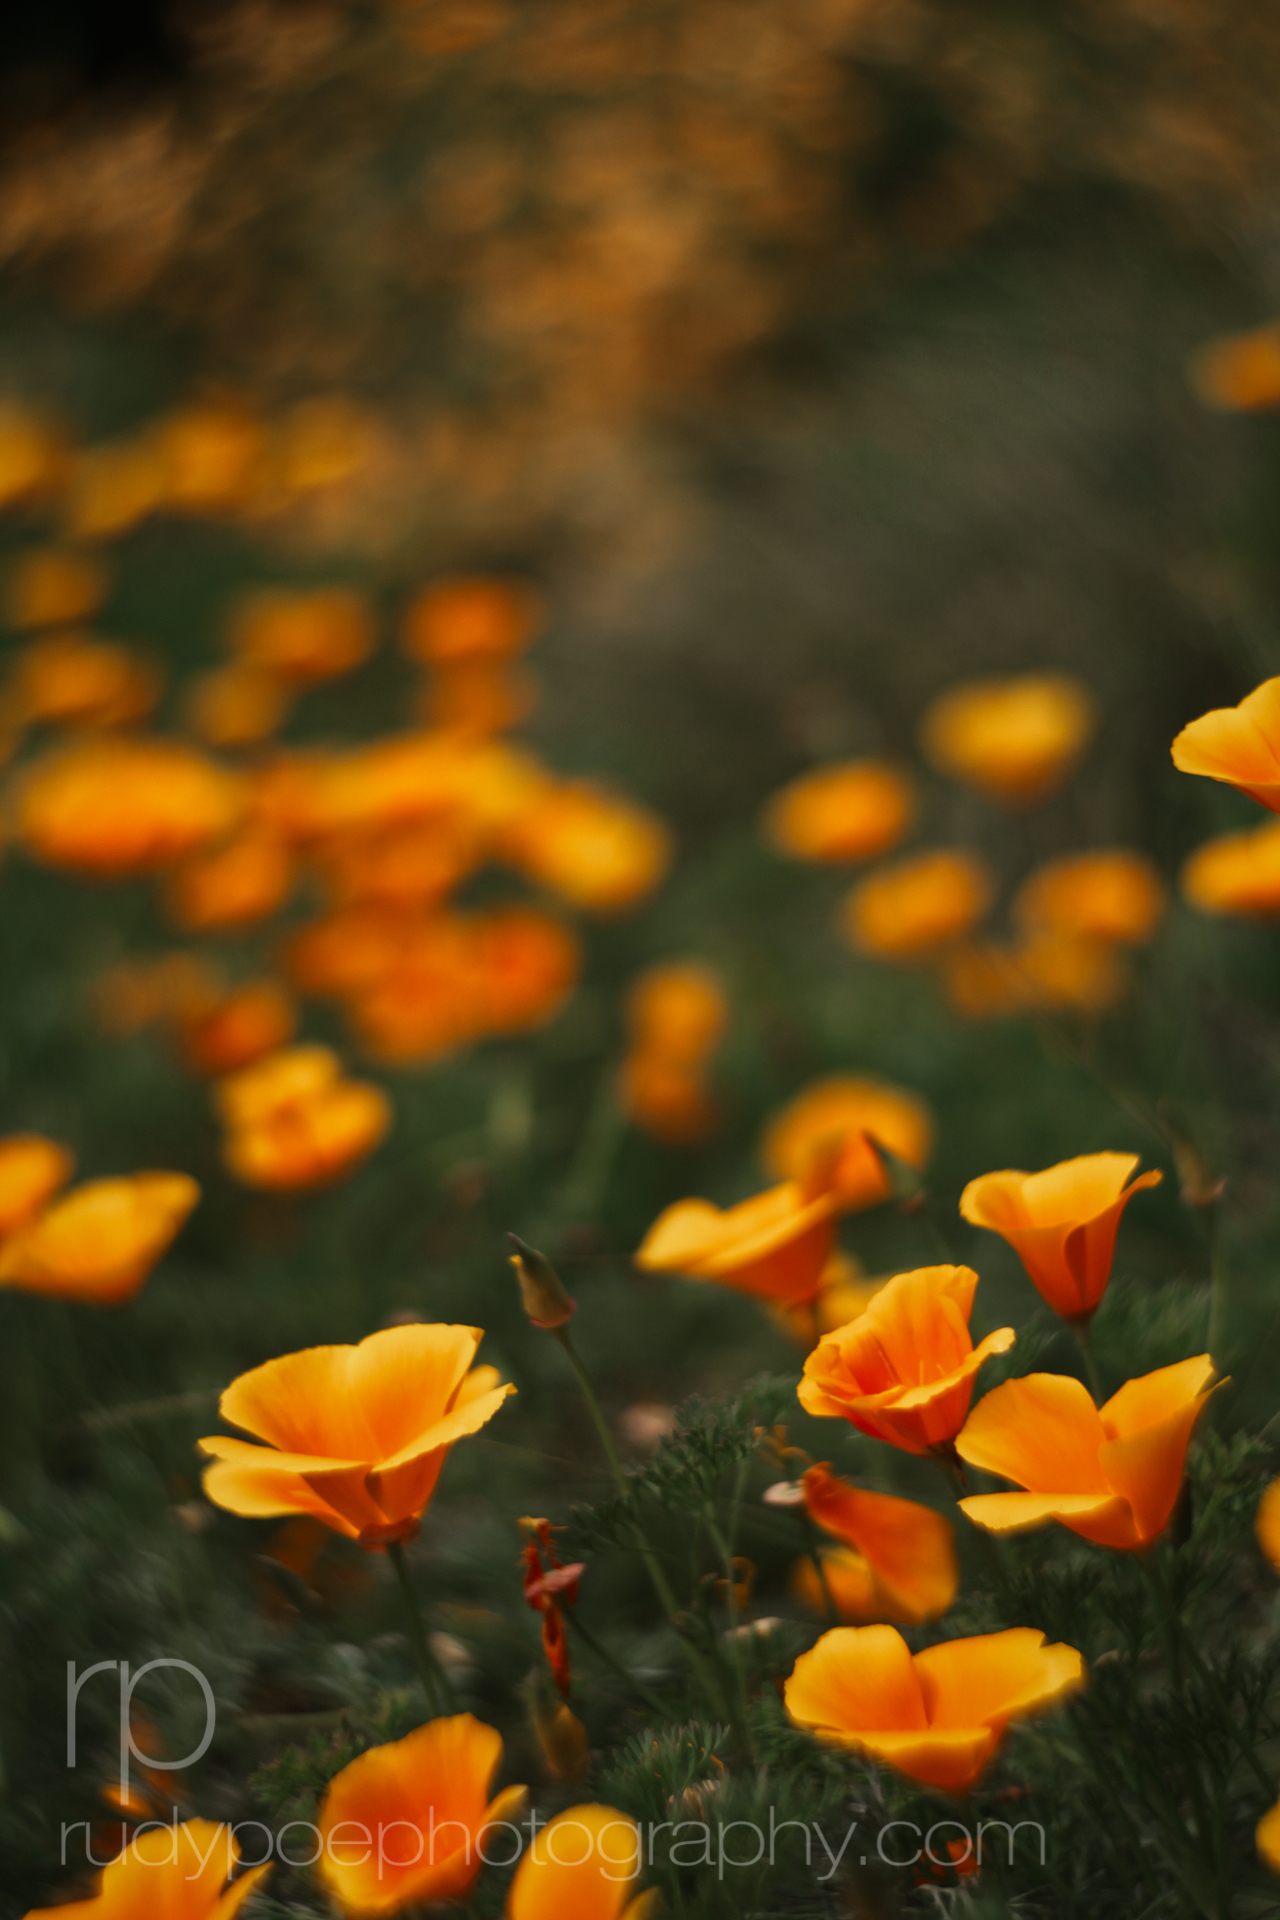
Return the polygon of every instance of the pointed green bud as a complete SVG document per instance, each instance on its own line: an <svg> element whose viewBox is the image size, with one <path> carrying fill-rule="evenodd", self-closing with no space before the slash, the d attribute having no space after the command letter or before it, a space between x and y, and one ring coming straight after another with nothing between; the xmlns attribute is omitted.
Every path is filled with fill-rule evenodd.
<svg viewBox="0 0 1280 1920"><path fill-rule="evenodd" d="M576 1302L568 1295L552 1265L543 1254L531 1248L514 1234L508 1234L515 1251L511 1261L518 1277L523 1307L533 1325L553 1331L567 1323L576 1309Z"/></svg>

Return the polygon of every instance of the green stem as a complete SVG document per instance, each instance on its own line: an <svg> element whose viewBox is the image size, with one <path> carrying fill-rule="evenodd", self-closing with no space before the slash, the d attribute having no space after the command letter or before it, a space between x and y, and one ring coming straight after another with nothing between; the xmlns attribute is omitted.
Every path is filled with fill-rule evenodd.
<svg viewBox="0 0 1280 1920"><path fill-rule="evenodd" d="M1181 1685L1181 1662L1183 1657L1217 1707L1237 1747L1270 1803L1275 1799L1276 1787L1246 1737L1221 1689L1217 1677L1202 1659L1179 1613L1159 1562L1157 1547L1138 1556L1140 1565L1156 1598L1157 1607L1164 1624L1176 1683Z"/></svg>
<svg viewBox="0 0 1280 1920"><path fill-rule="evenodd" d="M558 1215L571 1220L589 1216L601 1197L627 1125L616 1095L618 1069L616 1063L608 1061L600 1078L579 1144L556 1209Z"/></svg>
<svg viewBox="0 0 1280 1920"><path fill-rule="evenodd" d="M818 1530L807 1510L802 1510L807 1540L808 1552L814 1566L827 1612L829 1627L837 1627L841 1624L839 1615L830 1586L821 1551Z"/></svg>
<svg viewBox="0 0 1280 1920"><path fill-rule="evenodd" d="M429 1705L436 1715L447 1711L451 1703L448 1681L430 1646L406 1564L402 1542L396 1541L389 1544L386 1550L396 1575L405 1605L411 1643Z"/></svg>
<svg viewBox="0 0 1280 1920"><path fill-rule="evenodd" d="M564 1617L592 1652L629 1686L636 1695L660 1718L668 1717L668 1709L661 1699L636 1677L612 1651L591 1632L572 1610L565 1609Z"/></svg>
<svg viewBox="0 0 1280 1920"><path fill-rule="evenodd" d="M1088 1385L1095 1402L1101 1404L1104 1395L1090 1336L1090 1321L1086 1319L1074 1319L1068 1322L1080 1348Z"/></svg>
<svg viewBox="0 0 1280 1920"><path fill-rule="evenodd" d="M729 1618L730 1648L740 1707L731 1711L731 1719L737 1743L744 1759L751 1765L755 1759L746 1719L747 1689L742 1660L736 1592L736 1578L732 1548L721 1531L709 1509L706 1517L709 1535L723 1565L726 1585L726 1601Z"/></svg>
<svg viewBox="0 0 1280 1920"><path fill-rule="evenodd" d="M1227 1286L1226 1263L1223 1253L1219 1204L1215 1203L1206 1210L1206 1225L1209 1243L1211 1298L1208 1338L1208 1349L1219 1372L1226 1372L1222 1357L1222 1349L1227 1308Z"/></svg>

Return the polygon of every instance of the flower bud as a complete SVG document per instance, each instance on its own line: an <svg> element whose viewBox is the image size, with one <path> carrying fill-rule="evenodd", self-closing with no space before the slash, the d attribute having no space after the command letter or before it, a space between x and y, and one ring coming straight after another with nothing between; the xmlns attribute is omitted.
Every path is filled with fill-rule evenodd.
<svg viewBox="0 0 1280 1920"><path fill-rule="evenodd" d="M576 1779L585 1772L590 1760L589 1740L583 1724L564 1702L546 1703L539 1700L534 1713L537 1736L549 1770L557 1779Z"/></svg>
<svg viewBox="0 0 1280 1920"><path fill-rule="evenodd" d="M509 1237L516 1250L511 1261L518 1277L523 1307L533 1325L553 1331L567 1323L576 1309L576 1303L567 1293L554 1269L544 1255L529 1247L513 1233Z"/></svg>

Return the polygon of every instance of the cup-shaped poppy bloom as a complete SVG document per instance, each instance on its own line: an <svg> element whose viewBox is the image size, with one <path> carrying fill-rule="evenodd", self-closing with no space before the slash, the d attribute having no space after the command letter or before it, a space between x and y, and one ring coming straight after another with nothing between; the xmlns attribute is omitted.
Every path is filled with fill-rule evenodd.
<svg viewBox="0 0 1280 1920"><path fill-rule="evenodd" d="M123 645L92 640L80 632L48 633L24 649L15 662L13 688L21 714L27 724L108 727L134 722L150 711L159 697L163 678L155 665Z"/></svg>
<svg viewBox="0 0 1280 1920"><path fill-rule="evenodd" d="M70 1178L74 1168L74 1155L58 1142L36 1134L16 1134L0 1138L0 1241L5 1240L36 1217L40 1210Z"/></svg>
<svg viewBox="0 0 1280 1920"><path fill-rule="evenodd" d="M1068 856L1048 862L1030 875L1016 895L1013 911L1016 921L1030 933L1042 932L1122 944L1140 944L1151 937L1165 912L1167 897L1165 886L1151 862L1143 855L1123 849L1108 849Z"/></svg>
<svg viewBox="0 0 1280 1920"><path fill-rule="evenodd" d="M952 1529L945 1517L916 1502L859 1488L832 1473L826 1463L808 1468L802 1479L805 1507L812 1520L861 1562L860 1570L846 1558L839 1565L841 1597L836 1603L844 1619L918 1624L946 1613L956 1595L958 1574Z"/></svg>
<svg viewBox="0 0 1280 1920"><path fill-rule="evenodd" d="M1180 884L1185 898L1202 912L1270 920L1280 914L1280 822L1268 822L1255 829L1216 837L1193 852L1181 869Z"/></svg>
<svg viewBox="0 0 1280 1920"><path fill-rule="evenodd" d="M1280 325L1272 324L1226 335L1208 342L1193 356L1189 370L1191 383L1199 398L1211 407L1228 412L1264 411L1280 406Z"/></svg>
<svg viewBox="0 0 1280 1920"><path fill-rule="evenodd" d="M103 1872L97 1897L28 1913L25 1920L138 1920L139 1915L163 1915L165 1920L232 1920L269 1872L269 1865L254 1866L227 1885L241 1854L232 1829L203 1820L192 1820L175 1825L166 1824L139 1832Z"/></svg>
<svg viewBox="0 0 1280 1920"><path fill-rule="evenodd" d="M269 1054L283 1050L293 1036L297 1021L296 1007L283 987L272 979L249 981L208 1003L203 1002L184 1011L177 1020L181 1053L186 1064L198 1073L214 1078L233 1074Z"/></svg>
<svg viewBox="0 0 1280 1920"><path fill-rule="evenodd" d="M200 1186L188 1176L177 1172L150 1171L85 1183L53 1202L0 1246L0 1282L44 1295L114 1305L133 1296L177 1234L200 1198Z"/></svg>
<svg viewBox="0 0 1280 1920"><path fill-rule="evenodd" d="M264 1058L219 1082L217 1100L229 1130L223 1149L224 1161L234 1176L248 1186L266 1190L293 1191L323 1185L348 1173L378 1145L391 1125L392 1109L387 1095L375 1084L343 1078L336 1057L322 1047L296 1047Z"/></svg>
<svg viewBox="0 0 1280 1920"><path fill-rule="evenodd" d="M790 1180L724 1210L702 1199L685 1199L667 1208L651 1226L634 1258L637 1266L646 1271L667 1271L712 1281L787 1306L811 1301L819 1290L834 1240L835 1196L827 1189L817 1191Z"/></svg>
<svg viewBox="0 0 1280 1920"><path fill-rule="evenodd" d="M915 810L915 795L910 781L893 766L870 759L821 767L793 781L770 800L764 815L765 834L775 847L794 858L819 862L859 861L873 858L897 844L907 829Z"/></svg>
<svg viewBox="0 0 1280 1920"><path fill-rule="evenodd" d="M853 946L862 953L890 961L912 961L928 957L966 934L987 911L994 893L994 882L984 862L977 855L959 849L940 849L922 853L876 871L854 888L845 901L843 927Z"/></svg>
<svg viewBox="0 0 1280 1920"><path fill-rule="evenodd" d="M968 1222L997 1232L1014 1248L1042 1298L1065 1320L1084 1321L1097 1309L1109 1280L1117 1230L1128 1201L1137 1193L1159 1185L1163 1176L1157 1169L1133 1179L1140 1158L1136 1155L1105 1152L1080 1156L1033 1174L1013 1170L990 1173L968 1183L961 1196L960 1212Z"/></svg>
<svg viewBox="0 0 1280 1920"><path fill-rule="evenodd" d="M896 1628L886 1625L834 1628L798 1659L783 1693L787 1714L824 1744L858 1751L921 1783L957 1793L969 1788L993 1759L1009 1722L1060 1704L1083 1684L1085 1671L1082 1654L1063 1644L1046 1645L1043 1632L1024 1627L940 1643L913 1656Z"/></svg>
<svg viewBox="0 0 1280 1920"><path fill-rule="evenodd" d="M926 757L938 770L1009 804L1032 804L1045 798L1061 784L1092 737L1096 723L1096 703L1087 688L1069 675L1052 673L965 682L938 697L928 708L921 724L920 743Z"/></svg>
<svg viewBox="0 0 1280 1920"><path fill-rule="evenodd" d="M877 1293L862 1316L824 1336L807 1359L797 1395L811 1415L844 1417L862 1432L919 1455L948 1447L965 1422L978 1369L989 1356L1007 1351L1016 1340L1013 1328L997 1329L974 1348L968 1326L978 1277L970 1268L946 1265L915 1270L895 1276Z"/></svg>
<svg viewBox="0 0 1280 1920"><path fill-rule="evenodd" d="M336 587L308 593L266 589L245 596L232 611L228 634L231 651L241 665L290 685L303 686L340 676L361 665L374 649L374 623L369 609L356 593Z"/></svg>
<svg viewBox="0 0 1280 1920"><path fill-rule="evenodd" d="M1055 1520L1095 1544L1122 1550L1144 1549L1160 1535L1172 1514L1182 1483L1185 1455L1196 1422L1212 1391L1213 1360L1207 1353L1130 1380L1099 1409L1080 1380L1065 1375L1033 1374L997 1386L977 1405L955 1443L963 1460L1018 1484L1025 1491L971 1496L959 1502L969 1518L992 1533L1016 1533Z"/></svg>
<svg viewBox="0 0 1280 1920"><path fill-rule="evenodd" d="M232 748L256 744L273 736L287 717L293 697L292 691L274 676L235 662L197 677L186 690L185 715L188 726L201 739L214 748Z"/></svg>
<svg viewBox="0 0 1280 1920"><path fill-rule="evenodd" d="M729 1009L723 985L713 969L697 961L668 962L646 969L632 984L625 1003L626 1024L633 1051L656 1056L673 1065L691 1065L702 1061L715 1047L727 1025Z"/></svg>
<svg viewBox="0 0 1280 1920"><path fill-rule="evenodd" d="M819 1154L829 1155L836 1146L830 1177L842 1209L854 1212L889 1198L891 1182L883 1161L871 1142L878 1141L894 1155L918 1170L926 1165L933 1145L933 1123L929 1108L916 1094L870 1077L835 1075L816 1080L768 1121L761 1143L761 1157L768 1171L781 1179L803 1178Z"/></svg>
<svg viewBox="0 0 1280 1920"><path fill-rule="evenodd" d="M484 1332L472 1327L416 1324L382 1329L355 1346L320 1346L268 1362L235 1380L222 1395L219 1411L226 1422L258 1437L265 1446L226 1436L204 1438L199 1446L214 1463L205 1471L205 1493L216 1504L244 1516L312 1515L340 1533L375 1548L414 1536L452 1444L484 1427L514 1388L499 1384L495 1368L471 1365Z"/></svg>
<svg viewBox="0 0 1280 1920"><path fill-rule="evenodd" d="M503 1756L503 1741L498 1732L467 1713L429 1721L400 1740L368 1749L330 1781L317 1820L321 1848L319 1873L328 1892L351 1920L368 1920L432 1902L460 1900L482 1869L485 1829L518 1819L524 1807L526 1789L512 1786L493 1798L490 1785Z"/></svg>
<svg viewBox="0 0 1280 1920"><path fill-rule="evenodd" d="M505 1920L648 1920L660 1897L656 1888L633 1898L633 1884L643 1865L642 1833L634 1819L614 1808L596 1803L569 1807L539 1831L517 1867L508 1896Z"/></svg>
<svg viewBox="0 0 1280 1920"><path fill-rule="evenodd" d="M666 826L656 815L588 781L566 782L551 789L505 829L501 839L501 853L531 879L557 893L583 911L606 914L625 911L656 888L672 860L672 839Z"/></svg>
<svg viewBox="0 0 1280 1920"><path fill-rule="evenodd" d="M1188 724L1176 737L1170 750L1177 769L1232 785L1272 812L1280 812L1280 675L1264 681L1235 707L1212 710Z"/></svg>
<svg viewBox="0 0 1280 1920"><path fill-rule="evenodd" d="M30 853L47 864L96 877L110 878L160 869L226 835L242 815L247 797L242 781L177 741L104 738L83 741L54 751L33 765L20 780L17 799L17 833Z"/></svg>
<svg viewBox="0 0 1280 1920"><path fill-rule="evenodd" d="M50 548L29 550L16 557L8 569L5 612L10 626L26 629L75 625L92 617L105 601L108 589L108 575L102 562L91 554Z"/></svg>
<svg viewBox="0 0 1280 1920"><path fill-rule="evenodd" d="M403 647L408 656L425 664L435 665L479 658L503 658L524 649L535 636L546 614L540 594L526 582L490 577L460 577L444 580L427 589L412 602L405 616Z"/></svg>

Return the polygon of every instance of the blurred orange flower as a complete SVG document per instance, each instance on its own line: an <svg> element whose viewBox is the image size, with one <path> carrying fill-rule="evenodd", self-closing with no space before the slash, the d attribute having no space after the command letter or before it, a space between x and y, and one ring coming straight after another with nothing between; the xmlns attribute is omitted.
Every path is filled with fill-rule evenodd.
<svg viewBox="0 0 1280 1920"><path fill-rule="evenodd" d="M1259 1856L1273 1872L1280 1874L1280 1804L1278 1804L1260 1818L1255 1831L1255 1842Z"/></svg>
<svg viewBox="0 0 1280 1920"><path fill-rule="evenodd" d="M0 1282L44 1295L114 1305L133 1296L174 1239L201 1196L198 1184L183 1173L151 1171L87 1182L54 1201L0 1245Z"/></svg>
<svg viewBox="0 0 1280 1920"><path fill-rule="evenodd" d="M69 450L63 432L51 418L32 409L17 407L7 403L0 406L0 507L6 508L55 493L64 480L69 462Z"/></svg>
<svg viewBox="0 0 1280 1920"><path fill-rule="evenodd" d="M1267 919L1280 914L1280 821L1273 821L1252 830L1216 837L1194 851L1181 869L1180 888L1189 902L1203 912Z"/></svg>
<svg viewBox="0 0 1280 1920"><path fill-rule="evenodd" d="M29 1912L25 1920L138 1920L139 1915L163 1915L165 1920L231 1920L270 1871L268 1864L250 1868L229 1886L225 1885L240 1856L233 1829L199 1819L176 1824L162 1823L140 1831L102 1874L99 1893L92 1899Z"/></svg>
<svg viewBox="0 0 1280 1920"><path fill-rule="evenodd" d="M177 867L167 878L164 898L167 915L174 924L189 933L238 930L274 914L287 900L294 878L293 860L287 848L278 840L253 828Z"/></svg>
<svg viewBox="0 0 1280 1920"><path fill-rule="evenodd" d="M1130 1380L1099 1409L1080 1380L1059 1374L1031 1374L996 1387L976 1406L955 1444L964 1461L1019 1484L1026 1491L966 1497L959 1503L969 1518L992 1533L1014 1533L1055 1520L1097 1545L1132 1551L1149 1546L1166 1527L1181 1489L1186 1451L1196 1422L1212 1392L1213 1360L1207 1353Z"/></svg>
<svg viewBox="0 0 1280 1920"><path fill-rule="evenodd" d="M1093 735L1096 724L1096 704L1088 689L1069 675L1050 673L967 681L942 694L926 709L919 736L925 756L938 770L1007 803L1032 804L1045 798L1061 784Z"/></svg>
<svg viewBox="0 0 1280 1920"><path fill-rule="evenodd" d="M387 974L413 937L419 923L387 909L362 906L342 909L303 926L284 943L278 962L294 986L301 992L319 997L343 998L371 986Z"/></svg>
<svg viewBox="0 0 1280 1920"><path fill-rule="evenodd" d="M910 1092L867 1076L831 1075L813 1082L768 1121L761 1143L761 1157L768 1171L783 1180L803 1177L819 1153L830 1158L833 1145L839 1149L831 1165L830 1179L843 1211L860 1210L890 1197L891 1182L880 1157L868 1139L868 1135L918 1171L926 1165L933 1145L933 1120L926 1103Z"/></svg>
<svg viewBox="0 0 1280 1920"><path fill-rule="evenodd" d="M632 1884L643 1865L642 1833L634 1819L612 1807L598 1804L575 1805L556 1815L536 1836L521 1860L512 1881L506 1905L506 1920L652 1920L660 1897L656 1889L629 1899Z"/></svg>
<svg viewBox="0 0 1280 1920"><path fill-rule="evenodd" d="M508 824L501 838L501 853L530 878L558 893L584 911L608 914L629 909L658 885L670 863L673 848L669 831L657 816L588 781L554 786Z"/></svg>
<svg viewBox="0 0 1280 1920"><path fill-rule="evenodd" d="M477 1040L484 1029L485 985L478 972L477 943L471 923L462 915L438 912L425 919L401 924L393 955L384 968L348 997L348 1011L361 1043L380 1061L397 1064L420 1063L441 1058Z"/></svg>
<svg viewBox="0 0 1280 1920"><path fill-rule="evenodd" d="M1130 974L1122 957L1111 942L1051 932L1031 936L1016 948L1013 957L1032 1007L1099 1015L1122 999L1130 984Z"/></svg>
<svg viewBox="0 0 1280 1920"><path fill-rule="evenodd" d="M835 1196L789 1180L723 1211L705 1200L687 1198L667 1208L651 1226L634 1258L641 1270L674 1272L709 1280L785 1305L810 1301L819 1290L834 1236Z"/></svg>
<svg viewBox="0 0 1280 1920"><path fill-rule="evenodd" d="M156 424L152 440L163 471L162 504L170 510L195 514L220 514L246 505L258 482L266 444L265 428L253 414L235 401L196 402L175 411Z"/></svg>
<svg viewBox="0 0 1280 1920"><path fill-rule="evenodd" d="M48 633L22 650L14 661L13 686L20 713L26 724L116 726L137 720L150 711L159 697L162 678L157 668L124 646L92 640L80 632Z"/></svg>
<svg viewBox="0 0 1280 1920"><path fill-rule="evenodd" d="M129 530L156 508L160 502L165 484L164 465L155 447L147 437L100 444L77 452L72 460L64 527L70 537L87 540L111 539Z"/></svg>
<svg viewBox="0 0 1280 1920"><path fill-rule="evenodd" d="M914 791L907 778L890 765L869 759L819 768L790 783L771 799L764 815L765 834L780 851L799 859L827 862L867 860L886 851L901 839L915 811Z"/></svg>
<svg viewBox="0 0 1280 1920"><path fill-rule="evenodd" d="M473 917L474 964L484 1032L491 1034L523 1032L546 1024L560 1011L577 982L581 965L580 945L571 931L558 919L531 907L496 907Z"/></svg>
<svg viewBox="0 0 1280 1920"><path fill-rule="evenodd" d="M70 1178L75 1166L74 1155L61 1144L38 1134L15 1134L0 1138L0 1241L4 1241L31 1221L45 1204Z"/></svg>
<svg viewBox="0 0 1280 1920"><path fill-rule="evenodd" d="M368 903L404 912L435 907L478 865L483 848L476 824L462 807L451 807L422 820L336 836L320 843L313 854L329 897L337 907Z"/></svg>
<svg viewBox="0 0 1280 1920"><path fill-rule="evenodd" d="M230 650L242 669L300 687L344 675L363 663L374 649L374 622L369 608L357 594L346 589L332 588L305 592L265 589L243 596L232 610L228 632Z"/></svg>
<svg viewBox="0 0 1280 1920"><path fill-rule="evenodd" d="M292 1001L279 983L269 978L245 983L208 1003L202 1002L188 1008L177 1018L182 1054L187 1066L208 1077L228 1076L264 1056L285 1048L296 1030L297 1016Z"/></svg>
<svg viewBox="0 0 1280 1920"><path fill-rule="evenodd" d="M1175 738L1171 750L1174 764L1181 771L1206 777L1234 786L1272 812L1280 812L1280 676L1265 680L1234 708L1214 709L1188 724Z"/></svg>
<svg viewBox="0 0 1280 1920"><path fill-rule="evenodd" d="M994 893L994 882L980 857L963 850L938 850L922 853L873 873L848 894L844 911L844 928L854 947L865 954L888 961L926 958L966 933L986 913Z"/></svg>
<svg viewBox="0 0 1280 1920"><path fill-rule="evenodd" d="M948 1611L959 1584L952 1528L943 1516L918 1503L858 1488L821 1464L807 1469L802 1481L806 1511L818 1526L841 1543L845 1553L824 1558L824 1567L842 1620L921 1624ZM798 1570L803 1598L823 1609L823 1597L812 1561L802 1561Z"/></svg>
<svg viewBox="0 0 1280 1920"><path fill-rule="evenodd" d="M338 1058L327 1047L308 1045L272 1053L218 1082L214 1098L228 1130L223 1157L232 1174L249 1186L271 1190L296 1190L323 1184L346 1173L377 1146L389 1128L393 1110L383 1090L367 1082L343 1079Z"/></svg>
<svg viewBox="0 0 1280 1920"><path fill-rule="evenodd" d="M713 1132L720 1118L720 1106L705 1084L700 1065L689 1066L670 1061L658 1053L635 1052L624 1059L619 1071L616 1091L619 1108L632 1124L669 1145L695 1144Z"/></svg>
<svg viewBox="0 0 1280 1920"><path fill-rule="evenodd" d="M460 731L482 737L508 730L525 720L536 705L536 683L527 672L514 669L504 660L481 656L475 658L465 657L436 668L421 709L422 718L429 727Z"/></svg>
<svg viewBox="0 0 1280 1920"><path fill-rule="evenodd" d="M436 1902L461 1900L480 1873L486 1828L516 1818L523 1812L526 1789L512 1786L491 1799L491 1782L504 1755L499 1732L465 1713L428 1722L400 1740L369 1749L347 1765L329 1783L318 1818L321 1877L329 1894L352 1920L365 1920ZM398 1831L398 1842L389 1848L361 1845L359 1834Z"/></svg>
<svg viewBox="0 0 1280 1920"><path fill-rule="evenodd" d="M528 583L483 577L446 579L425 590L412 603L406 612L403 645L409 657L431 665L481 657L504 657L524 649L535 636L545 616L542 598Z"/></svg>
<svg viewBox="0 0 1280 1920"><path fill-rule="evenodd" d="M205 1470L204 1491L214 1503L240 1515L275 1516L304 1512L373 1550L414 1536L452 1444L483 1427L515 1388L499 1384L496 1368L472 1365L483 1330L461 1326L414 1324L383 1329L354 1346L320 1346L267 1362L232 1382L219 1401L222 1419L268 1443L262 1446L220 1434L200 1440L200 1448L214 1462Z"/></svg>
<svg viewBox="0 0 1280 1920"><path fill-rule="evenodd" d="M1167 890L1151 862L1140 854L1118 849L1077 854L1052 861L1033 872L1020 888L1014 903L1014 917L1026 930L1099 941L1138 944L1150 938L1166 910Z"/></svg>
<svg viewBox="0 0 1280 1920"><path fill-rule="evenodd" d="M1189 367L1191 383L1200 399L1212 407L1226 411L1261 411L1280 406L1280 326L1273 324L1227 335L1207 343L1194 356Z"/></svg>
<svg viewBox="0 0 1280 1920"><path fill-rule="evenodd" d="M938 1266L905 1272L888 1281L859 1318L825 1335L807 1358L798 1391L801 1404L811 1415L844 1417L863 1432L915 1454L947 1450L968 1414L976 1374L985 1359L1014 1345L1014 1330L1006 1327L990 1334L974 1349L968 1326L978 1276L968 1267Z"/></svg>
<svg viewBox="0 0 1280 1920"><path fill-rule="evenodd" d="M787 1714L824 1744L861 1752L918 1782L957 1793L971 1786L994 1757L1010 1721L1059 1704L1084 1684L1085 1670L1081 1653L1063 1644L1046 1645L1043 1632L1024 1627L932 1645L914 1656L894 1626L834 1628L798 1659L783 1692Z"/></svg>
<svg viewBox="0 0 1280 1920"><path fill-rule="evenodd" d="M1133 1180L1140 1156L1104 1152L1073 1158L1033 1175L1013 1170L989 1173L970 1182L961 1195L960 1212L968 1222L998 1232L1017 1252L1031 1280L1047 1303L1066 1320L1086 1321L1099 1306L1110 1275L1116 1234L1124 1209L1135 1194L1158 1185L1163 1175L1155 1169Z"/></svg>
<svg viewBox="0 0 1280 1920"><path fill-rule="evenodd" d="M246 790L236 777L177 741L103 738L55 749L23 774L17 788L17 832L30 853L47 864L103 879L147 872L168 865L225 835L236 823L246 805Z"/></svg>
<svg viewBox="0 0 1280 1920"><path fill-rule="evenodd" d="M216 748L231 748L256 744L272 736L287 716L292 692L271 675L234 663L202 675L190 683L185 702L186 722L199 738Z"/></svg>
<svg viewBox="0 0 1280 1920"><path fill-rule="evenodd" d="M9 624L18 629L71 626L92 617L106 600L109 578L103 562L88 553L51 548L31 549L17 555L8 568L4 614Z"/></svg>
<svg viewBox="0 0 1280 1920"><path fill-rule="evenodd" d="M1274 1569L1280 1574L1280 1478L1270 1483L1260 1501L1255 1521L1255 1532L1264 1553Z"/></svg>
<svg viewBox="0 0 1280 1920"><path fill-rule="evenodd" d="M645 970L630 986L625 1003L625 1018L633 1050L658 1055L667 1062L686 1064L701 1061L720 1040L728 1020L728 1003L719 977L713 969L695 961L661 963Z"/></svg>

